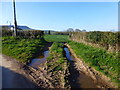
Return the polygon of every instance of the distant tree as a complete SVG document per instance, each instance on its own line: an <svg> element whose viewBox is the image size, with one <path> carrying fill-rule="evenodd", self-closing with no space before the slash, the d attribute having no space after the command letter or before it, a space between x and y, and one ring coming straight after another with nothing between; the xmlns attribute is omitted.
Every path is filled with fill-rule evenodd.
<svg viewBox="0 0 120 90"><path fill-rule="evenodd" d="M71 32L74 32L74 29L72 28L68 28L67 31L69 34L69 36L71 36Z"/></svg>
<svg viewBox="0 0 120 90"><path fill-rule="evenodd" d="M81 32L81 30L79 29L75 29L75 32Z"/></svg>
<svg viewBox="0 0 120 90"><path fill-rule="evenodd" d="M111 29L110 32L115 32L115 29Z"/></svg>
<svg viewBox="0 0 120 90"><path fill-rule="evenodd" d="M85 28L84 30L83 28L82 32L86 32Z"/></svg>
<svg viewBox="0 0 120 90"><path fill-rule="evenodd" d="M67 32L74 32L74 29L70 28L69 29L68 27Z"/></svg>
<svg viewBox="0 0 120 90"><path fill-rule="evenodd" d="M49 36L50 34L50 29L48 32Z"/></svg>

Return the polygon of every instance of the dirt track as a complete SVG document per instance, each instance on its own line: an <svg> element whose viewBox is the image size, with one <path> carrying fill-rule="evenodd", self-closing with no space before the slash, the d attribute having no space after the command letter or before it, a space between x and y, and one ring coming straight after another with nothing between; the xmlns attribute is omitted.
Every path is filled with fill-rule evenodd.
<svg viewBox="0 0 120 90"><path fill-rule="evenodd" d="M0 60L1 58L0 63L0 68L2 68L2 88L33 88L37 86L31 81L29 80L31 79L26 78L26 77L23 71L20 67L20 66L17 61L18 60L16 60L4 55L0 55Z"/></svg>

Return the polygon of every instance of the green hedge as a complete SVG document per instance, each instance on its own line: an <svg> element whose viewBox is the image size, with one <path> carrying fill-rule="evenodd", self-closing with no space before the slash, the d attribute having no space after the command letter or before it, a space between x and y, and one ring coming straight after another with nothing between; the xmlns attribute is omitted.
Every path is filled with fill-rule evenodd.
<svg viewBox="0 0 120 90"><path fill-rule="evenodd" d="M13 31L11 30L1 30L1 35L4 36L12 36Z"/></svg>
<svg viewBox="0 0 120 90"><path fill-rule="evenodd" d="M19 37L5 36L7 37L2 37L2 53L6 55L10 56L17 59L18 60L24 62L28 62L36 53L38 51L42 50L42 47L43 49L45 43L47 43L43 40L45 39L27 39Z"/></svg>
<svg viewBox="0 0 120 90"><path fill-rule="evenodd" d="M92 32L89 32L86 37L87 37L87 38L90 42L99 43L104 43L112 45L116 46L114 45L118 44L118 38L119 40L118 36L120 36L120 33L118 32L115 33L111 32L103 32L96 31Z"/></svg>
<svg viewBox="0 0 120 90"><path fill-rule="evenodd" d="M83 42L88 42L96 44L98 44L107 50L112 47L113 51L116 51L114 52L119 51L120 51L119 44L118 42L120 41L120 32L106 32L95 31L91 32L72 32L70 36L72 37L70 38L76 41Z"/></svg>
<svg viewBox="0 0 120 90"><path fill-rule="evenodd" d="M19 32L18 30L18 36L21 36L25 38L40 38L44 35L43 31L37 30L25 30L27 31L23 30L25 31L20 30Z"/></svg>
<svg viewBox="0 0 120 90"><path fill-rule="evenodd" d="M25 38L40 38L44 35L43 31L37 30L17 30L17 36ZM13 31L11 30L2 30L2 36L12 36L13 35Z"/></svg>
<svg viewBox="0 0 120 90"><path fill-rule="evenodd" d="M75 52L79 58L81 58L92 67L93 67L97 70L103 73L107 76L111 78L111 80L115 81L116 82L120 85L120 58L118 54L113 54L115 53L111 54L107 53L105 50L97 48L95 48L91 46L86 45L82 43L72 42L74 41L68 43L72 48Z"/></svg>

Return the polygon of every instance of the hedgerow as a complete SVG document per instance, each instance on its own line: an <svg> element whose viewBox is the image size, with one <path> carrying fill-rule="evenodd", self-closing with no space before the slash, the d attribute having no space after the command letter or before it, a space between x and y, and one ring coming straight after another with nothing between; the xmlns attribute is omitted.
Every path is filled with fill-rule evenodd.
<svg viewBox="0 0 120 90"><path fill-rule="evenodd" d="M44 35L43 31L39 30L17 30L17 36L24 38L42 38L43 34ZM2 34L0 35L5 36L13 36L13 32L14 34L13 30L6 30L2 29Z"/></svg>
<svg viewBox="0 0 120 90"><path fill-rule="evenodd" d="M109 51L111 50L112 52L116 52L120 51L119 45L118 41L119 43L120 39L119 36L120 38L120 32L106 32L94 31L92 32L71 32L71 35L70 36L72 40L84 43L92 43L97 44L101 46L105 49Z"/></svg>

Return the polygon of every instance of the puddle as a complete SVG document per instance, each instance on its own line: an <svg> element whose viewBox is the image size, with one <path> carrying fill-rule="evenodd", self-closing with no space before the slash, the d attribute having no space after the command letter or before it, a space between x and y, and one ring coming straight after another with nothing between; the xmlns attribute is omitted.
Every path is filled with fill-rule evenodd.
<svg viewBox="0 0 120 90"><path fill-rule="evenodd" d="M66 58L70 61L73 61L73 57L67 47L64 48L66 54Z"/></svg>
<svg viewBox="0 0 120 90"><path fill-rule="evenodd" d="M31 60L31 63L28 65L32 66L32 67L37 69L39 67L37 66L41 66L39 65L43 63L47 60L46 59L49 55L49 50L45 51L41 54L39 55L37 55L39 56Z"/></svg>
<svg viewBox="0 0 120 90"><path fill-rule="evenodd" d="M64 49L66 54L66 58L70 61L70 65L69 70L70 74L69 78L69 82L72 88L97 88L96 84L94 82L94 80L93 80L89 77L83 73L81 71L81 73L77 70L76 70L75 66L74 62L75 64L75 59L71 54L68 48L66 46Z"/></svg>

